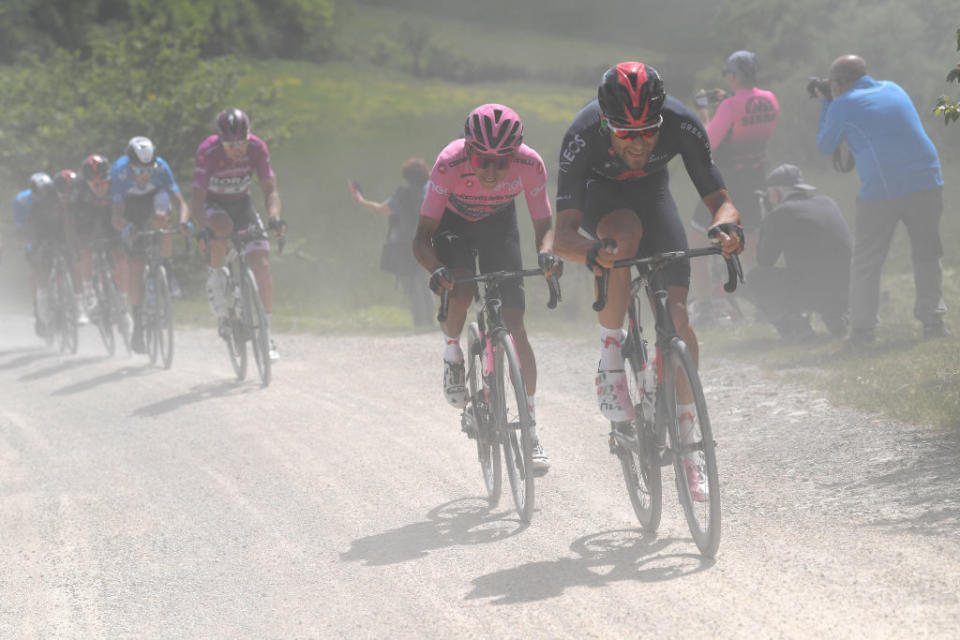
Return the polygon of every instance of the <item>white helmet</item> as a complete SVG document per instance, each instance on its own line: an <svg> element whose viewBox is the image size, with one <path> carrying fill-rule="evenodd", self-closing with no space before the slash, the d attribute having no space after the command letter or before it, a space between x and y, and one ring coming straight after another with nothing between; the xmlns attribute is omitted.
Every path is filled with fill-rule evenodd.
<svg viewBox="0 0 960 640"><path fill-rule="evenodd" d="M130 161L133 165L147 168L153 168L156 164L156 152L155 147L151 140L142 136L138 136L131 139L128 143L126 153Z"/></svg>

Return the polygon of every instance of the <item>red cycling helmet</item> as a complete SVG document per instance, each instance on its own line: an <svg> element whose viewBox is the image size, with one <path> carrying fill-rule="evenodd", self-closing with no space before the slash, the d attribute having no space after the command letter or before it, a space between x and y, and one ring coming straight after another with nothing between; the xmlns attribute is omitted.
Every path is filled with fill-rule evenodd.
<svg viewBox="0 0 960 640"><path fill-rule="evenodd" d="M216 118L215 125L220 142L235 142L248 140L250 125L248 116L241 110L236 108L222 110Z"/></svg>
<svg viewBox="0 0 960 640"><path fill-rule="evenodd" d="M65 169L59 172L54 176L53 181L54 187L57 193L62 199L69 195L71 190L77 179L77 175L73 170Z"/></svg>
<svg viewBox="0 0 960 640"><path fill-rule="evenodd" d="M515 153L522 143L523 125L518 115L511 108L498 104L484 104L473 110L467 118L464 129L464 137L468 145L475 151L482 154L499 155L509 155Z"/></svg>
<svg viewBox="0 0 960 640"><path fill-rule="evenodd" d="M607 70L598 89L598 101L601 111L612 126L623 128L640 128L657 125L662 119L662 110L666 95L661 77L655 69L641 62L622 62Z"/></svg>
<svg viewBox="0 0 960 640"><path fill-rule="evenodd" d="M90 154L84 161L80 169L80 175L85 182L100 182L109 180L110 166L109 160L104 156L97 154Z"/></svg>

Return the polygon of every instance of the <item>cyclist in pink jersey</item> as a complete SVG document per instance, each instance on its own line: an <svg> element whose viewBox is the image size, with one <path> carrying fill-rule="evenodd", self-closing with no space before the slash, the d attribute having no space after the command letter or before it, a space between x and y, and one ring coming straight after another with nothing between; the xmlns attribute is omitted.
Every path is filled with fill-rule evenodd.
<svg viewBox="0 0 960 640"><path fill-rule="evenodd" d="M473 285L456 285L456 277L474 274L473 250L477 251L480 272L523 269L514 199L523 192L533 224L539 263L546 277L561 273L561 264L553 253L552 213L546 190L546 172L541 156L522 142L522 122L511 108L497 104L484 104L470 113L465 124L465 136L449 143L440 153L432 171L413 244L414 253L418 261L430 274L430 288L437 294L442 287L451 291L447 321L441 326L444 340L444 393L451 406L465 407L464 358L460 343L460 336L474 292ZM504 320L513 337L524 376L531 415L534 415L537 375L535 359L524 326L524 293L522 280L517 279L501 284ZM535 430L534 468L545 472L550 465Z"/></svg>
<svg viewBox="0 0 960 640"><path fill-rule="evenodd" d="M746 270L755 263L756 236L762 216L756 191L765 189L765 148L775 131L779 113L779 106L776 96L771 92L757 87L757 61L754 53L742 49L728 56L724 75L730 94L716 106L716 112L710 117L709 105L698 99L698 112L705 125L715 161L723 176L731 198L740 213L746 242L741 259ZM695 321L705 319L710 303L703 307L699 303L713 297L708 273L709 261L700 260L693 263L693 282L695 294L698 298ZM691 243L696 237L701 243L702 233L711 225L712 217L699 202L690 226L696 231L688 233ZM729 303L724 297L722 305Z"/></svg>
<svg viewBox="0 0 960 640"><path fill-rule="evenodd" d="M242 110L234 108L222 111L216 118L217 133L208 137L198 146L193 182L192 210L205 212L200 222L215 235L208 243L208 276L206 290L212 312L220 321L227 316L226 275L223 265L227 247L226 237L232 233L262 222L251 201L249 190L253 175L256 174L265 198L270 227L279 237L285 233L285 225L280 217L281 204L267 146L262 139L250 133L249 119ZM272 317L273 285L269 262L269 240L253 241L246 246L247 260L254 274L266 313L268 334ZM270 359L276 361L280 356L270 335Z"/></svg>

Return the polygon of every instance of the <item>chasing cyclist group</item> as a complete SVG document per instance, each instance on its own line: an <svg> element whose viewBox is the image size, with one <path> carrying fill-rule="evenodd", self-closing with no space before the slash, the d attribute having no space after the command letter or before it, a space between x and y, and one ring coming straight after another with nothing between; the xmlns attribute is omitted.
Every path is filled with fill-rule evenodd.
<svg viewBox="0 0 960 640"><path fill-rule="evenodd" d="M118 286L129 301L129 310L121 320L121 331L130 332L131 351L145 353L140 307L143 294L144 246L136 241L138 231L169 228L173 205L179 214L178 228L185 236L194 232L191 210L208 232L202 236L208 255L207 295L211 310L222 326L228 312L225 269L226 239L233 231L264 225L249 196L252 179L255 173L265 198L269 229L281 237L285 232L279 195L265 142L250 132L249 117L236 108L221 111L215 121L216 133L205 139L197 149L190 206L186 202L170 168L150 139L139 135L128 142L125 154L112 163L103 155L94 153L84 159L78 171L66 168L53 176L40 172L30 175L28 188L14 197L15 226L25 242L34 296L35 330L41 338L50 335L52 291L48 291L47 278L55 251L65 251L71 257L75 287L78 323L84 324L97 312L92 277L94 247L104 243L110 247ZM272 311L273 285L269 267L269 240L257 240L246 245L247 261L254 273L267 316L268 333ZM161 239L158 253L168 266L173 254L172 236ZM274 361L280 357L271 337L270 356ZM174 280L171 284L171 295L179 297L179 287Z"/></svg>
<svg viewBox="0 0 960 640"><path fill-rule="evenodd" d="M480 272L522 269L515 200L523 192L531 218L540 265L546 278L562 273L562 259L585 264L597 275L610 268L607 304L598 314L601 331L601 350L596 382L599 410L612 422L632 421L634 408L629 397L621 347L627 334L623 328L629 298L631 277L628 269L613 269L615 259L688 249L686 233L670 190L667 164L678 155L711 216L706 230L728 256L743 250L744 241L740 218L711 155L709 138L700 118L677 99L666 94L661 76L651 66L631 61L617 64L604 73L597 95L577 115L565 134L560 152L555 227L546 189L546 171L541 156L523 141L523 126L516 112L503 104L484 104L468 114L463 135L441 150L430 177L413 246L415 258L429 272L432 291L450 290L448 317L441 325L443 336L443 390L448 403L461 409L466 404L464 355L459 341L474 289L472 284L457 285L457 278L473 275L475 253ZM513 335L526 386L528 407L535 421L536 362L524 328L524 288L520 279L501 285L504 320ZM697 360L697 340L687 316L687 297L690 281L690 261L679 261L665 269L669 309L677 331ZM535 428L533 464L539 472L549 469L550 462ZM696 421L693 403L678 407L680 420ZM694 487L702 482L702 474L692 459L688 473Z"/></svg>
<svg viewBox="0 0 960 640"><path fill-rule="evenodd" d="M515 200L523 192L532 221L539 264L547 278L562 273L562 259L586 264L596 274L611 268L607 304L599 313L601 351L596 380L599 407L607 419L618 423L634 419L621 352L630 282L629 269L612 269L616 258L687 249L687 236L669 188L667 165L678 154L712 218L706 229L727 255L743 251L741 220L711 155L709 137L699 117L666 91L657 70L640 62L622 62L605 71L596 96L576 115L563 140L560 155L555 227L547 190L547 173L541 156L523 141L523 124L515 111L502 104L485 104L474 109L466 120L463 137L453 140L440 152L430 176L413 245L414 257L428 271L432 291L450 290L449 312L443 324L443 391L450 405L465 407L464 355L459 341L475 288L456 279L474 274L475 253L481 272L522 269ZM226 109L216 117L216 133L199 144L189 207L170 170L149 139L135 136L112 166L101 154L85 158L78 174L67 169L54 176L33 174L28 189L16 197L17 224L26 237L33 272L37 333L46 331L49 294L43 289L53 243L65 240L76 248L77 303L86 314L91 302L89 245L100 238L131 239L139 229L168 227L171 204L176 204L182 233L192 232L191 210L209 232L207 294L212 312L221 319L226 313L224 260L227 235L260 221L248 191L255 173L263 190L271 230L284 234L279 195L266 144L251 132L248 117L238 109ZM521 279L502 284L503 317L513 337L525 379L528 406L535 420L536 361L524 327L524 291ZM143 257L135 242L125 241L114 252L120 284L132 303L132 350L144 350L139 318ZM691 269L687 261L674 263L665 272L669 307L676 330L697 360L697 340L686 314ZM274 300L267 240L250 244L247 250L269 320ZM535 430L534 465L541 472L549 469L550 461ZM679 408L678 414L695 421L693 404ZM170 257L173 238L167 238L160 255ZM279 357L271 339L271 358Z"/></svg>

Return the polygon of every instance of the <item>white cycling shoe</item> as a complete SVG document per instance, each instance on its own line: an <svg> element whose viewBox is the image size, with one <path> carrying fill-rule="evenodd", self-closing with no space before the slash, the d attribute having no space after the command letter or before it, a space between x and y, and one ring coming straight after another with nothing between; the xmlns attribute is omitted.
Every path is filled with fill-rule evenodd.
<svg viewBox="0 0 960 640"><path fill-rule="evenodd" d="M467 394L464 382L465 380L465 370L464 363L454 363L444 360L443 389L445 397L450 405L456 408L462 409L466 406Z"/></svg>

